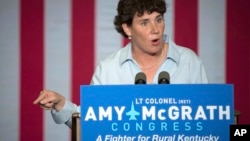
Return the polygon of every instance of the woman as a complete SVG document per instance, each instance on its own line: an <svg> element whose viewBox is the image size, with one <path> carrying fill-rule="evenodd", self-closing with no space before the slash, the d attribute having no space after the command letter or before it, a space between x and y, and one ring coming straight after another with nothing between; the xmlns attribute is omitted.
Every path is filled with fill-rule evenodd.
<svg viewBox="0 0 250 141"><path fill-rule="evenodd" d="M170 74L171 83L206 83L208 82L205 70L200 60L194 52L187 48L176 45L168 36L164 35L165 24L164 21L164 15L166 11L166 4L164 0L120 0L117 7L117 14L115 17L114 23L117 31L125 37L129 38L130 42L123 48L112 54L98 64L92 78L91 84L96 85L107 84L134 84L135 75L139 72L143 72L146 76L148 84L157 84L159 72L166 71ZM39 104L44 109L51 110L52 116L56 123L65 123L71 128L71 117L73 112L80 112L80 107L67 100L61 95L55 92L48 90L43 90L33 104Z"/></svg>

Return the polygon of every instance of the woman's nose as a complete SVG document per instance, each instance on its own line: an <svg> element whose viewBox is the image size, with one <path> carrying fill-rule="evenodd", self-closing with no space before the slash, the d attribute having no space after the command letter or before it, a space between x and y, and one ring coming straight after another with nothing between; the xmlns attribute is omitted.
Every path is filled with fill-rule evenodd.
<svg viewBox="0 0 250 141"><path fill-rule="evenodd" d="M159 25L156 23L152 23L151 28L151 33L159 33Z"/></svg>

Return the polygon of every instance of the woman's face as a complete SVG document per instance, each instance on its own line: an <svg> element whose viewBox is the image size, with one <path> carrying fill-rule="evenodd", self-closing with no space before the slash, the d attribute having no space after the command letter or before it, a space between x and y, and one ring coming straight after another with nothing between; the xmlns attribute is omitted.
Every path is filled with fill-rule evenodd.
<svg viewBox="0 0 250 141"><path fill-rule="evenodd" d="M165 25L163 15L157 12L152 12L154 13L148 14L147 12L143 12L145 13L141 16L139 17L136 13L135 15L131 26L123 25L123 28L125 32L126 32L128 36L131 36L132 40L131 38L132 45L135 50L139 50L147 54L154 54L160 51L163 46L164 42L163 41L163 37Z"/></svg>

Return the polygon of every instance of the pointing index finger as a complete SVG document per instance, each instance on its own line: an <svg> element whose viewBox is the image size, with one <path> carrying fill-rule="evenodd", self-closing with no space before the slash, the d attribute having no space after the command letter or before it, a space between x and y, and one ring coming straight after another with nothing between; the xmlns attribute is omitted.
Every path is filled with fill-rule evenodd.
<svg viewBox="0 0 250 141"><path fill-rule="evenodd" d="M36 100L33 101L33 104L37 104L41 102L39 101L42 101L44 97L43 92L41 91L39 96L38 96Z"/></svg>

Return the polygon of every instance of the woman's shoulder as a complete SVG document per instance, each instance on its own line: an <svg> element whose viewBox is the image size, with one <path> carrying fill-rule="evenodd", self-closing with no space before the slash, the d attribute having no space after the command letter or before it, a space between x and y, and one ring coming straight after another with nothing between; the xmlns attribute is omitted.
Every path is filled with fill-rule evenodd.
<svg viewBox="0 0 250 141"><path fill-rule="evenodd" d="M127 48L125 47L121 48L119 48L104 58L98 61L100 62L97 64L102 65L116 65L120 63L122 58L122 56L126 56L124 54L128 53L127 52Z"/></svg>
<svg viewBox="0 0 250 141"><path fill-rule="evenodd" d="M180 58L183 60L191 60L189 59L194 60L199 60L200 59L198 55L195 51L190 48L183 46L181 46L177 45L176 47L178 51L180 54Z"/></svg>

